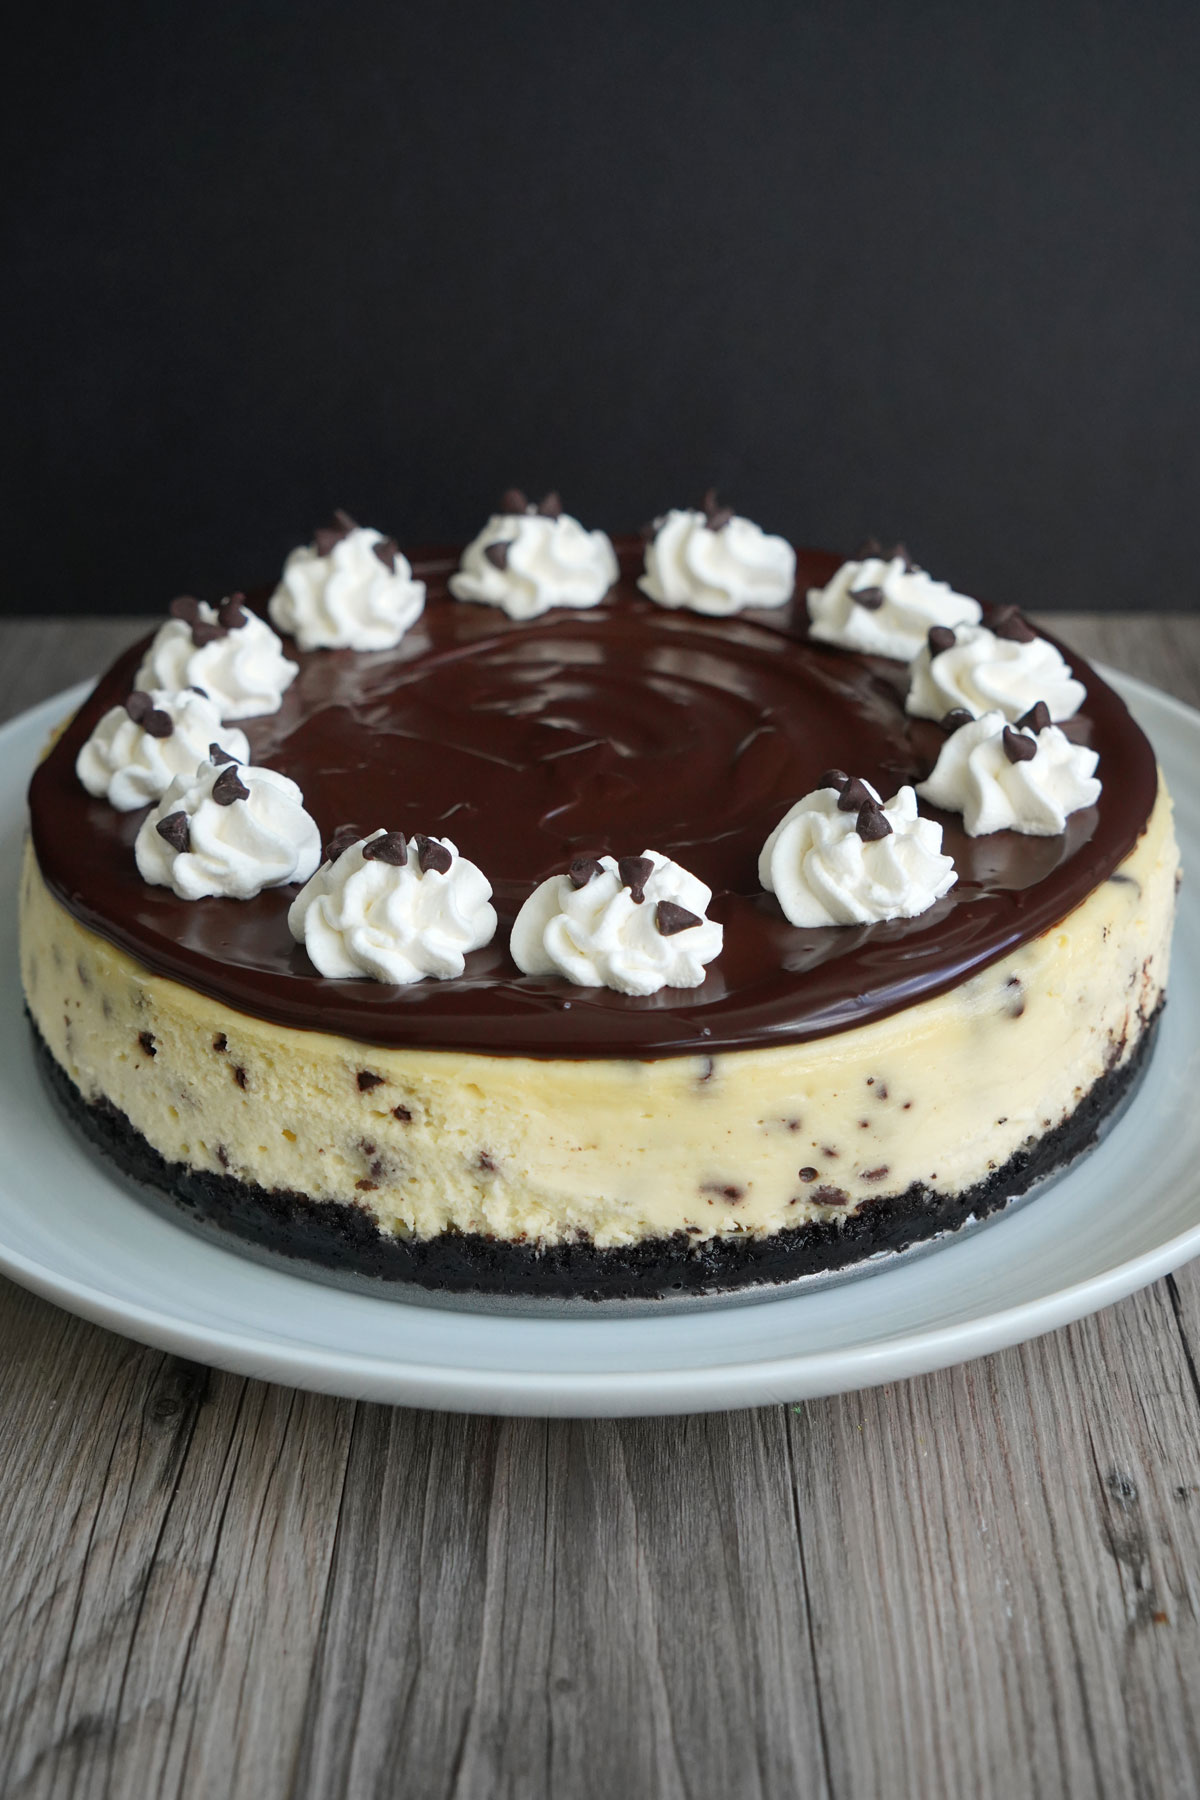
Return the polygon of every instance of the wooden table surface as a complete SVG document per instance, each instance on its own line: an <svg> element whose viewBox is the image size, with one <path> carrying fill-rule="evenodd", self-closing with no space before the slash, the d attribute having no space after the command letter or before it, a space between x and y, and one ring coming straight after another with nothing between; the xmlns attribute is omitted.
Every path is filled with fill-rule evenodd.
<svg viewBox="0 0 1200 1800"><path fill-rule="evenodd" d="M207 1370L104 1332L0 1280L0 1794L6 1799L163 1796L556 1800L832 1796L839 1800L998 1796L1196 1796L1200 1787L1200 1263L1075 1327L950 1371L840 1398L722 1415L612 1422L542 1422L439 1415L319 1397ZM104 665L137 628L129 621L0 624L0 717ZM1200 618L1055 616L1054 627L1082 649L1200 703Z"/></svg>

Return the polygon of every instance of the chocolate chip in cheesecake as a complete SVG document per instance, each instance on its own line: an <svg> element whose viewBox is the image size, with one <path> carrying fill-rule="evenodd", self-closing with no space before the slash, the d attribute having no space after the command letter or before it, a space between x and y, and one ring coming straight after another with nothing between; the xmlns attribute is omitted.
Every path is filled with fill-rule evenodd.
<svg viewBox="0 0 1200 1800"><path fill-rule="evenodd" d="M860 838L866 842L876 841L892 834L892 827L878 803L869 801L860 808L856 822L856 830Z"/></svg>
<svg viewBox="0 0 1200 1800"><path fill-rule="evenodd" d="M393 1117L399 1122L403 1124L407 1124L411 1122L413 1116L411 1110L406 1106L402 1104L392 1109Z"/></svg>
<svg viewBox="0 0 1200 1800"><path fill-rule="evenodd" d="M668 937L700 925L702 921L700 917L687 909L671 901L661 901L656 904L654 923L659 934Z"/></svg>
<svg viewBox="0 0 1200 1800"><path fill-rule="evenodd" d="M157 1054L155 1037L150 1031L142 1031L139 1035L138 1041L141 1048L147 1056L153 1058Z"/></svg>
<svg viewBox="0 0 1200 1800"><path fill-rule="evenodd" d="M399 554L399 546L395 539L389 536L375 543L372 547L372 552L390 573L395 573L396 558Z"/></svg>
<svg viewBox="0 0 1200 1800"><path fill-rule="evenodd" d="M536 504L536 515L553 519L557 519L563 515L563 503L558 492L553 490L548 493Z"/></svg>
<svg viewBox="0 0 1200 1800"><path fill-rule="evenodd" d="M241 629L248 621L248 615L243 604L245 597L241 592L236 592L222 600L218 609L218 622L225 632Z"/></svg>
<svg viewBox="0 0 1200 1800"><path fill-rule="evenodd" d="M1029 730L1037 733L1049 727L1052 722L1048 706L1045 702L1040 700L1015 722L1019 728Z"/></svg>
<svg viewBox="0 0 1200 1800"><path fill-rule="evenodd" d="M643 904L645 897L645 886L654 871L654 865L651 859L645 856L631 856L618 859L618 869L623 885L629 888L634 904Z"/></svg>
<svg viewBox="0 0 1200 1800"><path fill-rule="evenodd" d="M407 840L402 832L384 832L363 845L362 853L364 861L378 860L390 866L404 866L407 861Z"/></svg>
<svg viewBox="0 0 1200 1800"><path fill-rule="evenodd" d="M838 803L838 810L846 812L856 811L865 805L877 804L875 798L862 780L857 777L850 777L841 788Z"/></svg>
<svg viewBox="0 0 1200 1800"><path fill-rule="evenodd" d="M508 568L509 542L505 541L492 543L485 546L483 552L484 557L497 569L503 571Z"/></svg>
<svg viewBox="0 0 1200 1800"><path fill-rule="evenodd" d="M248 1089L248 1076L245 1067L241 1065L236 1065L232 1071L232 1076L235 1083L239 1088L244 1091Z"/></svg>
<svg viewBox="0 0 1200 1800"><path fill-rule="evenodd" d="M179 853L185 853L190 847L190 828L188 816L185 811L180 810L167 815L156 823L155 829L159 836L171 847Z"/></svg>
<svg viewBox="0 0 1200 1800"><path fill-rule="evenodd" d="M250 790L240 779L238 773L238 765L234 763L224 767L214 782L212 789L212 798L218 804L224 807L230 806L239 800L249 799Z"/></svg>
<svg viewBox="0 0 1200 1800"><path fill-rule="evenodd" d="M951 734L974 721L974 716L967 708L953 708L943 716L940 722L942 729Z"/></svg>
<svg viewBox="0 0 1200 1800"><path fill-rule="evenodd" d="M996 611L990 621L990 628L995 636L1002 639L1019 642L1031 642L1036 640L1037 634L1024 618L1016 606L1006 606Z"/></svg>
<svg viewBox="0 0 1200 1800"><path fill-rule="evenodd" d="M953 647L956 641L956 635L953 629L944 626L936 625L930 628L927 637L928 647L932 655L939 655Z"/></svg>
<svg viewBox="0 0 1200 1800"><path fill-rule="evenodd" d="M357 1074L357 1085L360 1092L368 1092L385 1082L386 1078L379 1074L369 1070L360 1070Z"/></svg>
<svg viewBox="0 0 1200 1800"><path fill-rule="evenodd" d="M567 876L572 886L578 890L586 886L594 877L602 872L602 866L598 858L582 856L573 860L567 870Z"/></svg>
<svg viewBox="0 0 1200 1800"><path fill-rule="evenodd" d="M226 1034L222 1033L218 1033L214 1035L212 1042L212 1047L215 1053L225 1053L228 1048L228 1042Z"/></svg>
<svg viewBox="0 0 1200 1800"><path fill-rule="evenodd" d="M208 760L219 766L237 764L238 759L223 749L220 744L214 741L208 746Z"/></svg>
<svg viewBox="0 0 1200 1800"><path fill-rule="evenodd" d="M841 793L851 779L845 772L837 769L830 769L821 775L816 784L817 790L827 788L834 789Z"/></svg>
<svg viewBox="0 0 1200 1800"><path fill-rule="evenodd" d="M174 727L170 715L163 710L155 708L149 694L139 690L133 690L124 702L127 715L150 736L160 740L173 734Z"/></svg>
<svg viewBox="0 0 1200 1800"><path fill-rule="evenodd" d="M806 1166L799 1169L798 1174L798 1178L806 1183L810 1183L816 1180L819 1172L815 1167L810 1166Z"/></svg>
<svg viewBox="0 0 1200 1800"><path fill-rule="evenodd" d="M345 511L339 508L335 510L332 522L327 526L317 528L314 534L315 547L319 556L328 557L336 545L357 528L356 521Z"/></svg>
<svg viewBox="0 0 1200 1800"><path fill-rule="evenodd" d="M441 842L424 834L416 834L414 841L418 849L418 863L422 873L435 872L442 874L448 873L452 865L452 854Z"/></svg>
<svg viewBox="0 0 1200 1800"><path fill-rule="evenodd" d="M1008 760L1014 764L1031 760L1037 755L1038 745L1035 738L1006 725L1002 734L1003 749Z"/></svg>
<svg viewBox="0 0 1200 1800"><path fill-rule="evenodd" d="M870 586L859 589L852 589L849 596L852 602L869 611L875 611L881 609L886 597L882 588L875 586Z"/></svg>

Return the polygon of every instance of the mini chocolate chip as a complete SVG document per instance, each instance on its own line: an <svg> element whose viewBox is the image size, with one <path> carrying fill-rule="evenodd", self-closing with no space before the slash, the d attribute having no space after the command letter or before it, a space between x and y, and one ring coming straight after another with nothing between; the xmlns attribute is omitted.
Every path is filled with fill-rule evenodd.
<svg viewBox="0 0 1200 1800"><path fill-rule="evenodd" d="M727 1201L732 1204L736 1204L744 1198L745 1190L739 1186L731 1183L727 1184L714 1181L702 1183L700 1187L700 1192L714 1195Z"/></svg>
<svg viewBox="0 0 1200 1800"><path fill-rule="evenodd" d="M850 778L845 772L837 769L831 769L822 774L816 785L818 789L830 788L841 792L849 782Z"/></svg>
<svg viewBox="0 0 1200 1800"><path fill-rule="evenodd" d="M973 722L974 717L969 710L962 708L954 708L945 714L940 721L942 729L952 734L964 726Z"/></svg>
<svg viewBox="0 0 1200 1800"><path fill-rule="evenodd" d="M220 744L214 741L210 743L208 750L208 760L219 766L238 764L238 759L223 749Z"/></svg>
<svg viewBox="0 0 1200 1800"><path fill-rule="evenodd" d="M243 605L245 597L241 592L235 592L223 600L218 609L218 621L223 628L228 631L239 629L248 622L248 616Z"/></svg>
<svg viewBox="0 0 1200 1800"><path fill-rule="evenodd" d="M556 519L562 516L563 510L563 503L558 492L552 490L537 503L536 512L540 516Z"/></svg>
<svg viewBox="0 0 1200 1800"><path fill-rule="evenodd" d="M883 606L885 598L884 590L877 586L872 586L859 589L851 589L849 598L856 604L870 611L878 610Z"/></svg>
<svg viewBox="0 0 1200 1800"><path fill-rule="evenodd" d="M325 862L335 862L353 844L359 841L364 834L353 824L344 824L336 829L323 850Z"/></svg>
<svg viewBox="0 0 1200 1800"><path fill-rule="evenodd" d="M173 734L174 726L170 715L162 709L153 708L145 714L141 722L142 728L146 734L157 739L165 739Z"/></svg>
<svg viewBox="0 0 1200 1800"><path fill-rule="evenodd" d="M375 1191L378 1185L376 1181L365 1178L360 1178L355 1183L356 1189L363 1191Z"/></svg>
<svg viewBox="0 0 1200 1800"><path fill-rule="evenodd" d="M726 527L735 516L732 507L726 506L717 509L706 516L706 528L713 532L718 532Z"/></svg>
<svg viewBox="0 0 1200 1800"><path fill-rule="evenodd" d="M865 805L874 805L879 804L860 778L852 776L841 789L838 802L838 810L847 812L856 811Z"/></svg>
<svg viewBox="0 0 1200 1800"><path fill-rule="evenodd" d="M1014 764L1031 760L1036 756L1038 748L1036 739L1005 725L1002 735L1002 740L1004 751L1009 761Z"/></svg>
<svg viewBox="0 0 1200 1800"><path fill-rule="evenodd" d="M155 828L159 836L179 853L187 852L190 842L190 827L187 812L180 810L167 815L157 822Z"/></svg>
<svg viewBox="0 0 1200 1800"><path fill-rule="evenodd" d="M406 1124L412 1121L412 1115L411 1111L408 1107L401 1104L396 1106L393 1110L393 1116L400 1122Z"/></svg>
<svg viewBox="0 0 1200 1800"><path fill-rule="evenodd" d="M172 601L169 608L170 615L191 625L199 619L199 601L193 596L179 596Z"/></svg>
<svg viewBox="0 0 1200 1800"><path fill-rule="evenodd" d="M819 1171L815 1168L811 1166L804 1166L798 1172L798 1176L800 1180L809 1183L817 1179Z"/></svg>
<svg viewBox="0 0 1200 1800"><path fill-rule="evenodd" d="M654 871L654 864L650 858L643 856L631 856L618 859L618 869L622 883L630 889L633 901L640 905L645 899L645 886Z"/></svg>
<svg viewBox="0 0 1200 1800"><path fill-rule="evenodd" d="M484 547L483 556L496 568L503 571L508 568L509 542L507 541L491 543Z"/></svg>
<svg viewBox="0 0 1200 1800"><path fill-rule="evenodd" d="M500 503L501 512L509 514L523 514L527 512L529 503L527 497L523 491L515 488L511 488L504 493Z"/></svg>
<svg viewBox="0 0 1200 1800"><path fill-rule="evenodd" d="M858 814L855 830L863 841L875 841L892 834L892 828L881 807L875 801L863 805Z"/></svg>
<svg viewBox="0 0 1200 1800"><path fill-rule="evenodd" d="M1039 701L1016 721L1017 727L1039 732L1049 727L1052 722L1048 706L1044 701Z"/></svg>
<svg viewBox="0 0 1200 1800"><path fill-rule="evenodd" d="M146 1029L139 1034L138 1042L143 1051L147 1056L152 1058L156 1056L156 1041L153 1034Z"/></svg>
<svg viewBox="0 0 1200 1800"><path fill-rule="evenodd" d="M440 842L423 834L416 834L415 840L418 850L418 864L422 873L433 872L444 874L448 873L452 865L452 856L450 851Z"/></svg>
<svg viewBox="0 0 1200 1800"><path fill-rule="evenodd" d="M357 1085L360 1092L367 1092L384 1083L385 1078L377 1073L367 1070L360 1070L357 1075Z"/></svg>
<svg viewBox="0 0 1200 1800"><path fill-rule="evenodd" d="M212 1040L212 1047L215 1053L226 1053L228 1046L227 1035L223 1033L217 1033Z"/></svg>
<svg viewBox="0 0 1200 1800"><path fill-rule="evenodd" d="M486 1151L479 1151L476 1167L483 1173L495 1173L498 1167L492 1155Z"/></svg>
<svg viewBox="0 0 1200 1800"><path fill-rule="evenodd" d="M990 628L995 636L1003 639L1020 642L1033 642L1038 635L1028 624L1015 606L1008 606L995 611L990 621Z"/></svg>
<svg viewBox="0 0 1200 1800"><path fill-rule="evenodd" d="M186 691L191 691L203 698L208 699L209 697L208 690L193 683Z"/></svg>
<svg viewBox="0 0 1200 1800"><path fill-rule="evenodd" d="M317 528L314 534L315 546L320 557L327 557L334 547L356 528L356 521L342 509L336 509L333 515L333 522L327 526Z"/></svg>
<svg viewBox="0 0 1200 1800"><path fill-rule="evenodd" d="M249 799L250 790L241 781L238 774L238 765L234 763L223 768L213 784L212 797L216 803L222 806L231 806L235 801Z"/></svg>
<svg viewBox="0 0 1200 1800"><path fill-rule="evenodd" d="M889 1165L882 1165L878 1167L864 1172L861 1178L865 1181L877 1181L883 1179L889 1172Z"/></svg>
<svg viewBox="0 0 1200 1800"><path fill-rule="evenodd" d="M954 630L948 627L935 625L928 632L927 641L931 654L938 655L953 647L956 641L956 636Z"/></svg>
<svg viewBox="0 0 1200 1800"><path fill-rule="evenodd" d="M372 547L373 553L389 572L395 573L396 559L399 553L399 547L395 539L389 536L376 543Z"/></svg>
<svg viewBox="0 0 1200 1800"><path fill-rule="evenodd" d="M582 856L573 860L567 869L567 876L574 888L582 890L594 877L602 872L602 866L598 858Z"/></svg>
<svg viewBox="0 0 1200 1800"><path fill-rule="evenodd" d="M245 1068L240 1065L236 1065L232 1071L233 1078L237 1086L244 1091L248 1088L248 1076Z"/></svg>
<svg viewBox="0 0 1200 1800"><path fill-rule="evenodd" d="M917 566L912 561L906 545L901 542L894 544L888 554L888 560L898 560L902 562L906 572L910 572Z"/></svg>
<svg viewBox="0 0 1200 1800"><path fill-rule="evenodd" d="M672 936L701 924L701 918L684 907L669 901L661 901L656 904L654 923L659 935Z"/></svg>
<svg viewBox="0 0 1200 1800"><path fill-rule="evenodd" d="M403 866L407 861L407 840L402 832L384 832L363 845L362 855L364 860L369 861L379 860L391 866Z"/></svg>
<svg viewBox="0 0 1200 1800"><path fill-rule="evenodd" d="M141 724L144 719L153 708L151 697L148 693L134 689L127 697L124 703L125 710L132 721L136 724Z"/></svg>

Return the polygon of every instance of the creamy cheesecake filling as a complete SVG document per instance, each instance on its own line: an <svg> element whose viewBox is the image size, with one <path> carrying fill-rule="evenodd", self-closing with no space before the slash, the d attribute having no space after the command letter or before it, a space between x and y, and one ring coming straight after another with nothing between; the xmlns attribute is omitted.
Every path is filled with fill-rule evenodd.
<svg viewBox="0 0 1200 1800"><path fill-rule="evenodd" d="M963 1192L1070 1115L1097 1080L1129 1059L1165 988L1178 863L1168 795L1162 788L1133 853L1060 923L952 990L867 1025L810 1043L701 1056L567 1060L356 1046L343 1037L257 1020L148 970L77 922L46 889L30 849L22 878L22 970L30 1011L52 1054L86 1099L111 1101L164 1158L257 1185L360 1206L384 1231L428 1238L448 1230L547 1244L582 1235L600 1247L629 1245L682 1230L697 1239L769 1233L839 1216L919 1182L940 1193Z"/></svg>

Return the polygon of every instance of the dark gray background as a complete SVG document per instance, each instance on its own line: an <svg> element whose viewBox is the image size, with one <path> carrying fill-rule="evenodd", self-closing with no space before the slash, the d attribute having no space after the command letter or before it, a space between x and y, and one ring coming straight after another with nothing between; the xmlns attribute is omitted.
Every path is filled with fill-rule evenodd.
<svg viewBox="0 0 1200 1800"><path fill-rule="evenodd" d="M334 504L413 543L471 535L504 486L556 487L585 522L620 530L716 481L740 510L802 541L852 547L867 531L903 537L924 564L983 597L1041 607L1194 606L1194 522L1200 481L1200 154L1200 8L1189 6L687 5L211 4L31 11L6 46L9 244L1 286L10 395L4 411L5 611L158 609L181 589L209 595L270 575Z"/></svg>

